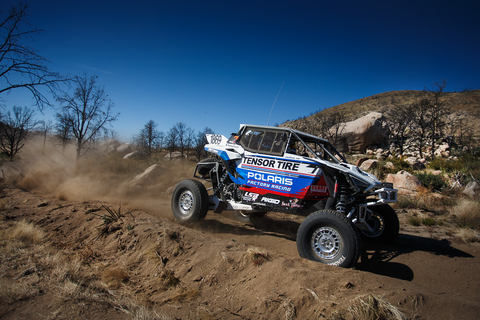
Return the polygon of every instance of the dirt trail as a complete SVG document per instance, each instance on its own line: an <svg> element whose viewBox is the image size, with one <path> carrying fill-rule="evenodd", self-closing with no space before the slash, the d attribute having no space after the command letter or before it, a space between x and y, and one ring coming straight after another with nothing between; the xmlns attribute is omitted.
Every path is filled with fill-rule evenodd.
<svg viewBox="0 0 480 320"><path fill-rule="evenodd" d="M92 212L101 213L99 201L68 202L33 194L17 189L6 191L12 208L5 213L9 221L30 220L47 231L56 247L71 255L86 257L85 264L99 275L106 269L119 268L129 273L129 280L122 284L122 290L130 291L171 318L192 319L221 319L230 318L259 319L285 318L290 319L313 319L338 313L348 315L346 310L360 296L371 294L382 296L410 318L421 319L479 319L480 280L477 273L480 267L479 244L470 245L452 243L442 238L444 230L438 229L429 233L422 227L402 227L397 244L387 247L367 246L358 264L352 270L327 266L299 258L296 251L295 232L302 218L268 213L266 227L258 228L238 222L222 215L208 214L205 221L191 226L181 226L171 221L167 208L154 215L129 207L133 216L125 215L123 223L99 236L96 228L100 221ZM26 319L34 311L38 314L48 313L49 300L44 298L50 293L45 292L30 300L9 305L1 304L1 319ZM72 318L95 317L98 313L89 313L71 301ZM116 319L122 314L107 308L102 317ZM169 271L178 282L174 285L165 285L165 275ZM167 207L168 199L157 201L160 208ZM403 225L405 213L398 212Z"/></svg>
<svg viewBox="0 0 480 320"><path fill-rule="evenodd" d="M95 287L99 297L132 297L160 314L162 319L290 319L351 319L348 309L360 297L370 294L382 297L400 310L410 319L480 319L480 243L468 245L456 242L449 235L449 226L413 227L406 223L407 210L397 210L401 225L400 236L393 246L373 246L366 243L360 260L352 270L332 267L299 258L294 240L302 217L268 212L264 225L256 227L233 220L226 214L209 213L204 221L188 226L179 225L172 219L169 196L160 197L164 189L190 172L188 167L181 173L171 170L152 187L133 187L122 182L132 178L124 176L105 179L110 173L99 170L90 175L78 176L72 180L65 180L71 173L66 170L52 174L52 166L32 166L18 177L21 186L30 188L34 193L14 187L6 188L5 198L8 202L1 214L6 227L23 220L30 221L45 230L53 247L71 260L80 261L78 271L86 275L79 281L85 291ZM58 297L57 288L41 286L46 280L47 271L40 272L37 268L34 274L19 278L18 282L35 276L37 292L27 299L10 303L0 300L0 319L7 319L86 319L131 319L133 314L125 312L125 305L77 297L67 300ZM98 216L107 214L101 204L117 209L121 201L125 211L121 220L104 226ZM2 277L12 281L29 266L2 261ZM124 275L118 283L104 276L113 270ZM38 183L48 177L55 177L56 182ZM100 283L108 289L99 290ZM55 168L61 163L56 159Z"/></svg>

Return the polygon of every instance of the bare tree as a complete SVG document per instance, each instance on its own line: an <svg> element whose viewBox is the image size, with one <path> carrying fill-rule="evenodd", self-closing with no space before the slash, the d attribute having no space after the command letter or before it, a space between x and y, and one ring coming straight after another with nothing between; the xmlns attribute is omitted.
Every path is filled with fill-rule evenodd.
<svg viewBox="0 0 480 320"><path fill-rule="evenodd" d="M395 105L389 109L386 113L386 117L388 125L389 131L389 138L390 142L400 149L400 154L403 154L405 150L405 143L407 139L408 135L408 128L411 126L412 122L413 113L412 106Z"/></svg>
<svg viewBox="0 0 480 320"><path fill-rule="evenodd" d="M37 35L42 32L42 30L31 28L27 20L27 5L21 4L17 6L12 6L8 12L0 11L0 16L6 15L0 22L0 31L1 35L0 50L0 78L2 82L0 89L0 94L8 93L12 90L22 88L30 91L36 103L40 110L47 105L51 104L40 88L46 88L52 93L57 90L59 83L69 80L50 70L47 66L48 61L32 48L24 44L24 40L32 39ZM4 102L4 98L0 98L0 101Z"/></svg>
<svg viewBox="0 0 480 320"><path fill-rule="evenodd" d="M71 130L76 141L77 151L77 160L81 158L88 150L87 145L94 141L101 131L106 129L106 125L117 120L119 114L112 111L113 104L106 93L104 87L96 84L97 76L93 75L89 79L85 73L83 76L75 76L73 80L76 87L72 95L62 90L57 97L62 112L70 122Z"/></svg>
<svg viewBox="0 0 480 320"><path fill-rule="evenodd" d="M184 156L185 150L187 147L188 136L188 132L192 130L184 123L180 122L179 122L171 129L176 132L177 144L181 152L181 155Z"/></svg>
<svg viewBox="0 0 480 320"><path fill-rule="evenodd" d="M149 120L144 127L140 132L134 139L135 142L139 149L143 152L150 158L154 152L158 145L159 136L159 132L160 131L156 130L157 124L153 120Z"/></svg>
<svg viewBox="0 0 480 320"><path fill-rule="evenodd" d="M324 116L322 113L317 114L316 118L318 131L317 135L324 138L328 140L333 144L336 145L340 136L345 128L347 119L344 111L334 111Z"/></svg>
<svg viewBox="0 0 480 320"><path fill-rule="evenodd" d="M192 145L194 144L195 140L195 131L190 127L189 126L186 130L185 137L186 137L185 142L187 157L188 157L189 152Z"/></svg>
<svg viewBox="0 0 480 320"><path fill-rule="evenodd" d="M166 139L166 136L164 132L163 131L159 131L158 134L157 145L157 149L160 151L164 148Z"/></svg>
<svg viewBox="0 0 480 320"><path fill-rule="evenodd" d="M430 101L426 98L425 98L418 101L411 105L412 115L412 122L415 126L412 132L417 143L419 154L422 159L423 157L423 149L426 144L429 129L431 128L432 122L430 115L431 106Z"/></svg>
<svg viewBox="0 0 480 320"><path fill-rule="evenodd" d="M73 122L73 121L70 117L70 115L65 113L61 114L62 113L57 113L55 116L56 120L55 127L54 125L55 132L55 136L59 139L62 146L62 150L65 151L65 148L68 143L73 139L72 127L71 126Z"/></svg>
<svg viewBox="0 0 480 320"><path fill-rule="evenodd" d="M48 135L50 134L53 127L53 124L51 120L45 121L46 120L42 120L38 122L37 129L42 133L43 137L43 143L42 154L44 154L45 150L46 143Z"/></svg>
<svg viewBox="0 0 480 320"><path fill-rule="evenodd" d="M431 141L431 157L434 158L435 146L435 141L442 135L442 131L446 124L445 122L447 114L449 113L442 100L443 91L446 85L446 81L442 80L441 82L435 82L433 89L427 90L429 93L430 106L431 130L430 143Z"/></svg>
<svg viewBox="0 0 480 320"><path fill-rule="evenodd" d="M27 107L21 107L13 106L13 114L9 111L2 117L2 121L0 123L0 150L6 154L9 158L12 162L14 157L24 146L24 141L31 130L35 127L36 123L34 119L35 112Z"/></svg>
<svg viewBox="0 0 480 320"><path fill-rule="evenodd" d="M172 128L167 132L166 137L166 146L170 154L170 160L172 160L172 154L176 149L178 144L177 141L178 133L176 132L178 131L173 128Z"/></svg>
<svg viewBox="0 0 480 320"><path fill-rule="evenodd" d="M203 131L197 133L197 136L195 142L195 155L199 161L206 156L206 152L204 148L204 147L208 142L206 138L206 134L214 134L213 130L208 127L204 127Z"/></svg>

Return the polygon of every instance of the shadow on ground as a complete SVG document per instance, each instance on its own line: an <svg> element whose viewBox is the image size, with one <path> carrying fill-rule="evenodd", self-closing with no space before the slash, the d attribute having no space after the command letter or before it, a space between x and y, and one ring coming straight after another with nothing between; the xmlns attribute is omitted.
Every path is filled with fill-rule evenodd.
<svg viewBox="0 0 480 320"><path fill-rule="evenodd" d="M431 253L437 255L442 255L451 258L458 257L473 258L473 256L463 251L457 249L451 246L447 239L439 240L404 234L400 234L394 245L381 245L370 243L364 243L360 261L355 267L356 269L403 280L411 281L414 277L413 269L404 264L392 261L396 257L416 251L422 251Z"/></svg>

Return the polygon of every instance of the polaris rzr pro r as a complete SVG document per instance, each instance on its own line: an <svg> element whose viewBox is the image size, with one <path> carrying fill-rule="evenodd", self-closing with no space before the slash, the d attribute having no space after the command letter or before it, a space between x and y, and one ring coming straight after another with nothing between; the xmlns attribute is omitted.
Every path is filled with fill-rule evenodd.
<svg viewBox="0 0 480 320"><path fill-rule="evenodd" d="M391 183L382 183L375 176L352 165L325 139L288 128L247 125L241 125L240 130L229 138L215 134L206 134L208 142L204 149L213 155L199 162L195 169L194 178L205 180L212 186L208 189L197 179L182 180L176 187L172 196L172 211L176 220L185 223L203 219L209 210L219 213L229 210L244 220L254 222L270 211L307 215L297 231L297 249L301 257L331 265L346 267L352 266L359 258L361 247L361 239L385 243L394 242L399 230L398 216L388 203L397 201L397 192Z"/></svg>

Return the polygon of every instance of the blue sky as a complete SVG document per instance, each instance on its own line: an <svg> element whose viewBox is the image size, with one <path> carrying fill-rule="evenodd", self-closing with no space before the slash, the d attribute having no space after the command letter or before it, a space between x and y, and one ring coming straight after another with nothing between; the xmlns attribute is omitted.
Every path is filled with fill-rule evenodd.
<svg viewBox="0 0 480 320"><path fill-rule="evenodd" d="M152 118L158 125L158 129L167 132L176 122L183 122L197 131L209 126L216 133L227 135L237 130L240 123L267 124L270 110L280 88L284 84L271 115L270 125L307 115L315 111L383 92L404 89L421 90L444 78L447 82L446 91L460 91L467 88L480 89L480 1L409 0L369 1L261 1L237 0L155 1L77 1L29 0L30 25L45 30L30 45L51 62L49 66L53 71L74 75L97 75L99 84L104 85L120 116L112 128L127 142ZM7 109L15 105L32 105L28 92L17 90L5 96ZM5 10L17 1L4 0L0 6Z"/></svg>

